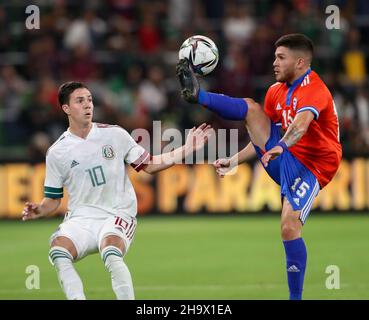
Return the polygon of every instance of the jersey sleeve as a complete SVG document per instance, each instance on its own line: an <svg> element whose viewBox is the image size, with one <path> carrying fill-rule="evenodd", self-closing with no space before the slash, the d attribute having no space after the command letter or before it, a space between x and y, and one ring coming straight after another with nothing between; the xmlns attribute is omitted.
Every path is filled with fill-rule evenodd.
<svg viewBox="0 0 369 320"><path fill-rule="evenodd" d="M50 198L55 199L63 197L63 177L61 173L60 162L56 158L52 152L48 152L46 156L46 170L44 186L44 194L45 198Z"/></svg>
<svg viewBox="0 0 369 320"><path fill-rule="evenodd" d="M306 87L303 95L298 104L296 112L297 113L305 111L311 111L314 115L315 120L319 118L320 112L326 108L328 104L329 98L328 94L323 86L317 84L310 87Z"/></svg>
<svg viewBox="0 0 369 320"><path fill-rule="evenodd" d="M265 96L264 103L264 110L265 112L268 116L274 123L279 121L278 118L278 116L275 111L274 101L273 94L273 87L269 87L269 88Z"/></svg>
<svg viewBox="0 0 369 320"><path fill-rule="evenodd" d="M149 152L148 152L133 139L126 130L123 129L123 134L124 144L126 147L125 152L124 161L129 164L138 172L143 169L144 169L151 159L152 158Z"/></svg>

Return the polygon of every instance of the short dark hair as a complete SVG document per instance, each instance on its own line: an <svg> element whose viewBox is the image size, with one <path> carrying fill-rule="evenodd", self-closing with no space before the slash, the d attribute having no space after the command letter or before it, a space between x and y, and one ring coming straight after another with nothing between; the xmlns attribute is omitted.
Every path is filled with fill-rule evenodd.
<svg viewBox="0 0 369 320"><path fill-rule="evenodd" d="M60 106L64 105L65 104L69 104L70 96L76 89L84 88L88 89L86 85L80 82L76 82L70 81L72 82L67 82L63 84L59 87L58 94L58 99Z"/></svg>
<svg viewBox="0 0 369 320"><path fill-rule="evenodd" d="M276 48L282 46L286 47L292 50L300 50L308 52L312 55L310 56L313 57L314 49L313 41L306 36L302 34L294 33L296 34L288 34L281 37L275 42L275 46Z"/></svg>

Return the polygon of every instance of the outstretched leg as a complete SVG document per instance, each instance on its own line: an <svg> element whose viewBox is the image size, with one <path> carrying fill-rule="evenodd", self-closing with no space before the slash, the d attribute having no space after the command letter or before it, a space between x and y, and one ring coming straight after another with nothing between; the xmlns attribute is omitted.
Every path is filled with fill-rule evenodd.
<svg viewBox="0 0 369 320"><path fill-rule="evenodd" d="M244 121L252 142L257 146L263 150L265 150L265 145L270 135L270 120L261 106L252 99L248 98L235 98L220 94L210 93L200 89L198 81L187 60L183 59L178 63L176 72L182 88L181 93L184 99L191 103L198 103L205 106L208 109L214 112L221 117L229 120Z"/></svg>
<svg viewBox="0 0 369 320"><path fill-rule="evenodd" d="M77 251L72 241L68 238L64 236L59 236L52 241L51 248L49 252L49 258L51 262L55 267L58 276L59 282L68 300L85 300L86 298L83 289L83 285L81 280L78 274L73 265L73 261L77 256Z"/></svg>
<svg viewBox="0 0 369 320"><path fill-rule="evenodd" d="M254 145L258 146L260 148L265 151L265 145L268 140L270 136L271 122L269 118L264 111L261 105L250 98L246 98L245 101L247 103L248 109L247 115L245 119L245 124L249 134L250 138Z"/></svg>
<svg viewBox="0 0 369 320"><path fill-rule="evenodd" d="M123 254L126 250L124 242L122 238L118 236L114 235L110 235L103 238L100 246L101 256L105 266L108 271L111 275L112 287L115 294L118 300L135 300L131 275L129 270L127 266L123 260Z"/></svg>
<svg viewBox="0 0 369 320"><path fill-rule="evenodd" d="M290 300L301 300L302 298L303 285L307 259L307 253L305 244L303 238L301 237L302 229L302 224L299 218L300 216L300 212L294 210L285 196L283 204L281 220L281 234L285 250L286 258L286 262L287 276L290 295Z"/></svg>

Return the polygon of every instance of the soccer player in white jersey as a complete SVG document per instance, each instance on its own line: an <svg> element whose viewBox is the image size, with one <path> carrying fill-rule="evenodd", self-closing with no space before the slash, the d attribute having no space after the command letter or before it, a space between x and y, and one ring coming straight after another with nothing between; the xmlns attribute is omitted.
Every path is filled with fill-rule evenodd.
<svg viewBox="0 0 369 320"><path fill-rule="evenodd" d="M91 93L84 84L77 82L67 82L60 87L58 96L59 102L69 121L69 127L49 149L46 156L46 174L44 188L44 199L39 203L26 202L21 219L28 220L43 217L53 212L59 207L63 193L63 187L67 188L69 197L68 210L63 221L50 239L49 259L56 268L59 281L67 299L85 299L82 282L72 263L91 253L99 252L107 270L111 275L112 287L117 299L134 299L134 292L130 272L123 259L129 248L134 236L136 227L137 200L134 190L126 171L124 163L130 164L137 171L143 170L148 173L152 174L170 167L191 153L203 147L210 135L210 127L205 124L190 130L185 144L169 153L153 156L135 142L128 132L119 126L100 124L92 122L94 105Z"/></svg>

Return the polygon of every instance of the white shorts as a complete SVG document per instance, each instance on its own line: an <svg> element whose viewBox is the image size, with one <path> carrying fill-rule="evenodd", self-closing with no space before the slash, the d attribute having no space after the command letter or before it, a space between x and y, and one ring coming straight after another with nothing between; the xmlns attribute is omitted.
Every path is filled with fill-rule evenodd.
<svg viewBox="0 0 369 320"><path fill-rule="evenodd" d="M73 243L77 251L77 261L89 254L98 252L102 241L107 235L117 235L123 239L125 246L125 251L123 255L127 253L135 234L137 223L136 217L126 216L128 215L117 216L109 215L100 217L88 218L79 216L77 217L68 217L67 214L63 221L59 226L55 232L50 236L50 245L55 238L62 236L69 238Z"/></svg>

